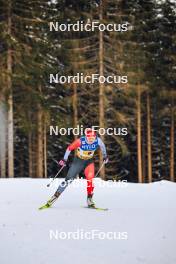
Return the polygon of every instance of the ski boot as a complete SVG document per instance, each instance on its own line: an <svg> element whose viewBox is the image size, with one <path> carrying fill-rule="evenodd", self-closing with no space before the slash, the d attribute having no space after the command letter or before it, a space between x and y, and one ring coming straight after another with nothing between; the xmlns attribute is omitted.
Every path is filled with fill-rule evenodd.
<svg viewBox="0 0 176 264"><path fill-rule="evenodd" d="M52 197L50 197L52 198L47 201L48 208L49 207L57 200L60 195L60 194L57 190Z"/></svg>
<svg viewBox="0 0 176 264"><path fill-rule="evenodd" d="M95 208L95 204L93 200L93 194L89 194L87 197L87 204L89 208Z"/></svg>
<svg viewBox="0 0 176 264"><path fill-rule="evenodd" d="M46 204L45 204L40 207L39 206L39 210L50 208L55 201L57 200L60 195L60 193L56 191L54 195L52 196L50 200L48 200Z"/></svg>

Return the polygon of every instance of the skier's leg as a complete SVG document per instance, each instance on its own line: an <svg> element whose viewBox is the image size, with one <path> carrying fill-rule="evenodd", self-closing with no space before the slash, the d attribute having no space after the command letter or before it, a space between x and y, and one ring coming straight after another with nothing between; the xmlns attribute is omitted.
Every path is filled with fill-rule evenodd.
<svg viewBox="0 0 176 264"><path fill-rule="evenodd" d="M70 168L64 181L62 182L61 183L58 187L57 192L61 193L60 194L65 190L69 183L71 183L82 170L83 170L84 166L84 161L76 157L73 162Z"/></svg>
<svg viewBox="0 0 176 264"><path fill-rule="evenodd" d="M71 183L76 177L84 168L85 167L84 160L78 159L80 158L75 157L73 162L70 168L64 181L61 182L57 189L55 193L48 202L49 204L53 204L64 190L65 190L69 183Z"/></svg>
<svg viewBox="0 0 176 264"><path fill-rule="evenodd" d="M85 174L87 182L87 200L88 206L95 206L95 205L92 198L93 197L93 193L94 187L93 180L95 173L94 163L90 163L86 168L85 170Z"/></svg>

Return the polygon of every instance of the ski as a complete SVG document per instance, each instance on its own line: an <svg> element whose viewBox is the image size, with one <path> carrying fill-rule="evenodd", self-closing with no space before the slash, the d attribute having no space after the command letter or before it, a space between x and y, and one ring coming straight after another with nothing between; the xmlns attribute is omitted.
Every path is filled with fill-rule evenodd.
<svg viewBox="0 0 176 264"><path fill-rule="evenodd" d="M84 208L97 210L100 211L107 211L108 209L108 208L94 207L96 206L93 207L89 206L85 206ZM37 209L41 210L46 209L47 209L51 207L51 204L45 203L47 204L45 204Z"/></svg>
<svg viewBox="0 0 176 264"><path fill-rule="evenodd" d="M93 206L85 206L84 208L97 210L100 211L107 211L108 209L109 208L104 208Z"/></svg>
<svg viewBox="0 0 176 264"><path fill-rule="evenodd" d="M40 207L39 206L39 210L50 208L55 201L57 200L58 196L54 195L51 197L52 198L48 200L47 203Z"/></svg>
<svg viewBox="0 0 176 264"><path fill-rule="evenodd" d="M51 204L45 203L47 204L45 204L37 209L40 209L38 210L46 209L51 207Z"/></svg>

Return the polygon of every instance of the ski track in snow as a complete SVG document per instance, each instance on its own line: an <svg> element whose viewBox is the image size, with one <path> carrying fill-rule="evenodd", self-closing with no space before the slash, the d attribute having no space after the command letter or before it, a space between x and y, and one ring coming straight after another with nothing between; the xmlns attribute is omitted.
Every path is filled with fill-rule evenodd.
<svg viewBox="0 0 176 264"><path fill-rule="evenodd" d="M95 179L95 192L94 199L99 207L108 207L109 211L99 211L83 208L86 204L86 189L85 180L75 180L81 184L79 188L75 188L74 185L69 186L52 208L41 211L37 208L45 203L55 190L57 186L45 187L50 179L0 179L0 264L7 264L11 263L16 264L70 264L74 263L79 264L97 264L99 260L103 264L138 264L142 263L147 264L176 264L176 251L175 247L176 241L176 184L167 181L163 181L149 184L140 184L130 183L125 187L120 187L119 183L112 183L113 187L99 188L100 179ZM86 232L93 230L98 230L102 232L127 232L127 239L118 239L114 240L110 239L62 239L50 238L50 232L74 232L78 230L82 230Z"/></svg>

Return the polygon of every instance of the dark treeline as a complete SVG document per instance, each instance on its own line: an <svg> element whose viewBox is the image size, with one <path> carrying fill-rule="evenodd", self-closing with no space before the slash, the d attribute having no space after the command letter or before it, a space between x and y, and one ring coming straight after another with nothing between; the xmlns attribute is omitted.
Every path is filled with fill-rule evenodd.
<svg viewBox="0 0 176 264"><path fill-rule="evenodd" d="M162 179L175 180L175 140L176 62L176 2L171 0L96 0L64 0L48 1L0 0L0 177L50 177L57 171L57 166L52 158L61 159L68 144L74 139L74 135L50 135L50 126L65 128L80 126L89 127L93 125L108 128L128 128L127 136L109 135L101 136L105 142L110 162L100 176L105 179L122 180L126 179L135 182L149 182ZM67 75L74 75L79 72L85 75L98 74L106 76L115 75L128 76L128 83L120 84L102 84L97 82L93 84L58 84L50 83L50 74ZM98 21L105 24L128 24L128 30L123 32L94 31L90 32L82 31L77 32L69 31L50 31L50 22L56 22L67 25L79 21ZM102 156L98 153L96 158L98 167L98 154L102 162Z"/></svg>

